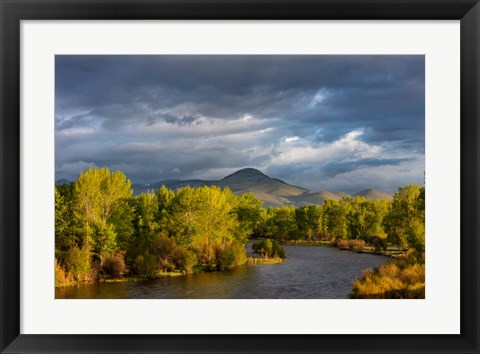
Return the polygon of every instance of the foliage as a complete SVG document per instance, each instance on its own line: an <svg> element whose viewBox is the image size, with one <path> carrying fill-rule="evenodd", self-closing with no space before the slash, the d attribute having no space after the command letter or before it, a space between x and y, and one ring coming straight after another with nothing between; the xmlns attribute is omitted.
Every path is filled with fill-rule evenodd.
<svg viewBox="0 0 480 354"><path fill-rule="evenodd" d="M308 206L305 206L295 209L295 215L297 227L300 235L309 240L313 239L317 239L320 235L322 228L322 220L323 207L316 205L312 205Z"/></svg>
<svg viewBox="0 0 480 354"><path fill-rule="evenodd" d="M407 246L412 247L421 252L424 251L425 243L425 190L422 186L409 185L408 186L399 188L398 192L394 194L394 197L389 210L385 217L383 222L385 229L391 238L396 240L400 246Z"/></svg>
<svg viewBox="0 0 480 354"><path fill-rule="evenodd" d="M107 275L117 278L120 277L126 272L127 268L123 257L119 254L113 254L115 255L108 256L105 260L104 264L103 265L103 272Z"/></svg>
<svg viewBox="0 0 480 354"><path fill-rule="evenodd" d="M216 253L217 265L218 269L230 269L243 264L247 261L246 251L244 245L238 242L234 242L231 244L227 244L222 247L217 247Z"/></svg>
<svg viewBox="0 0 480 354"><path fill-rule="evenodd" d="M75 280L85 280L90 270L90 264L89 249L87 245L82 248L75 246L67 250L65 257L65 267L67 271L71 272Z"/></svg>
<svg viewBox="0 0 480 354"><path fill-rule="evenodd" d="M173 252L172 257L173 263L175 264L176 268L188 274L192 273L194 267L198 261L196 254L193 252L183 248L178 248Z"/></svg>
<svg viewBox="0 0 480 354"><path fill-rule="evenodd" d="M233 211L235 214L237 219L240 224L238 228L241 234L239 238L244 240L252 235L258 235L261 224L265 218L266 214L265 210L262 206L261 200L256 197L253 193L249 192L241 195L238 199L238 204L234 207Z"/></svg>
<svg viewBox="0 0 480 354"><path fill-rule="evenodd" d="M385 234L379 234L381 235L376 235L371 238L370 241L375 250L375 251L379 252L388 250L387 249L387 240L388 240Z"/></svg>
<svg viewBox="0 0 480 354"><path fill-rule="evenodd" d="M55 187L55 244L56 254L61 260L65 251L74 246L81 244L82 239L81 234L81 226L77 218L76 219L73 212L75 203L74 200L74 183L64 184Z"/></svg>
<svg viewBox="0 0 480 354"><path fill-rule="evenodd" d="M356 252L362 252L365 246L365 241L361 240L349 240L348 242L348 246L350 250L352 250Z"/></svg>
<svg viewBox="0 0 480 354"><path fill-rule="evenodd" d="M120 276L128 270L130 274L145 277L155 277L161 271L173 271L192 272L195 266L213 269L231 268L247 262L245 245L249 238L257 237L264 240L254 244L254 250L263 257L285 257L285 250L279 243L292 241L321 242L331 242L339 248L360 251L369 246L379 252L385 252L389 243L423 252L425 245L425 189L419 186L400 187L392 201L367 200L361 197L326 200L323 205L313 205L296 208L292 206L264 209L260 200L251 193L238 196L227 188L223 189L215 186L206 186L197 188L185 187L175 191L162 186L156 191L133 196L130 182L121 171L110 172L108 168L91 168L81 173L75 182L55 187L55 256L58 262L55 268L60 283L71 278L77 281L94 280L100 272L113 276Z"/></svg>
<svg viewBox="0 0 480 354"><path fill-rule="evenodd" d="M364 271L362 278L355 281L351 297L356 298L425 298L425 272L424 255L415 250L400 258L395 262L382 265L374 270L368 270Z"/></svg>
<svg viewBox="0 0 480 354"><path fill-rule="evenodd" d="M343 250L348 250L349 248L348 240L340 239L341 240L336 240L336 247Z"/></svg>
<svg viewBox="0 0 480 354"><path fill-rule="evenodd" d="M323 205L323 212L325 227L327 234L330 238L342 239L346 239L348 236L348 219L349 203L335 201L333 200L326 200Z"/></svg>
<svg viewBox="0 0 480 354"><path fill-rule="evenodd" d="M273 257L286 258L286 254L284 249L279 242L275 240L266 239L261 241L255 242L252 246L253 250L261 256L266 258Z"/></svg>
<svg viewBox="0 0 480 354"><path fill-rule="evenodd" d="M61 265L55 257L54 268L55 266L55 286L58 287L69 285L74 281L72 273L65 270Z"/></svg>
<svg viewBox="0 0 480 354"><path fill-rule="evenodd" d="M159 270L159 265L158 261L154 256L147 253L148 254L142 255L138 255L135 260L134 265L135 270L137 274L143 277L148 278L154 278Z"/></svg>
<svg viewBox="0 0 480 354"><path fill-rule="evenodd" d="M267 212L266 221L266 227L265 234L261 236L270 238L281 241L289 239L294 239L298 237L298 229L295 216L295 206L284 206L277 208L269 208Z"/></svg>

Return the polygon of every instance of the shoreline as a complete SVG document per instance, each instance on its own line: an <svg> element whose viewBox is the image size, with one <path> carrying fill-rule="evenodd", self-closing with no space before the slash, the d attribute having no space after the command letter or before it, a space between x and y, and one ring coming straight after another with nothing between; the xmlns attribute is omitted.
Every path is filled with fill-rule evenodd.
<svg viewBox="0 0 480 354"><path fill-rule="evenodd" d="M112 283L135 282L153 280L164 278L183 276L207 272L219 272L236 268L247 264L250 265L258 265L275 264L284 262L284 259L277 257L269 258L265 258L253 256L247 256L245 263L235 266L237 267L220 269L210 270L205 266L200 265L191 273L181 272L183 271L165 272L160 271L153 277L128 276L117 278L99 278L94 280L84 281L75 281L59 286L55 286L55 288L66 288L70 287L106 283Z"/></svg>
<svg viewBox="0 0 480 354"><path fill-rule="evenodd" d="M227 269L222 269L208 270L205 265L199 265L192 273L188 273L180 271L168 272L159 272L153 277L129 276L118 278L103 278L87 281L76 281L59 286L55 286L55 288L64 288L105 283L112 283L135 282L153 280L170 277L184 276L206 272L219 272ZM282 245L291 246L309 246L334 248L343 251L347 251L357 253L371 254L385 256L395 259L405 254L405 252L395 251L378 252L370 248L358 251L356 250L341 248L332 245L330 241L316 240L289 240L281 243ZM263 265L276 264L285 262L285 259L278 257L262 258L264 257L254 256L250 254L247 257L246 262L237 266L242 266L246 264L251 265Z"/></svg>
<svg viewBox="0 0 480 354"><path fill-rule="evenodd" d="M324 247L335 248L342 251L347 251L356 253L360 253L377 255L386 256L392 258L397 258L406 254L406 251L401 251L397 249L389 251L376 251L372 246L367 246L362 250L355 250L348 248L339 248L333 245L332 245L331 241L317 240L288 240L281 243L282 245L291 246L305 246Z"/></svg>

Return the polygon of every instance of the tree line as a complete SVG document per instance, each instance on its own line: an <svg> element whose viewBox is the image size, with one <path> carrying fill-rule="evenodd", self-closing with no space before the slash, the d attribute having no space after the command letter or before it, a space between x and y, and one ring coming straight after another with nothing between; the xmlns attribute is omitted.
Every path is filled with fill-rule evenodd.
<svg viewBox="0 0 480 354"><path fill-rule="evenodd" d="M110 172L108 168L91 168L82 172L75 182L55 186L55 258L56 282L58 286L78 281L96 280L100 277L120 277L126 275L153 278L161 271L190 273L198 269L214 270L234 267L247 262L245 244L251 238L271 239L275 243L291 240L338 240L357 239L369 243L394 243L400 246L421 249L424 245L424 188L419 186L410 186L399 188L392 201L372 201L361 198L345 198L339 201L326 200L323 204L296 208L292 206L264 209L261 202L252 192L237 196L227 188L208 186L195 188L187 187L174 191L163 186L155 191L134 196L130 182L121 171Z"/></svg>
<svg viewBox="0 0 480 354"><path fill-rule="evenodd" d="M345 197L340 200L325 200L322 205L312 205L300 207L288 206L267 209L264 221L256 231L260 237L267 237L281 241L294 240L332 240L336 242L351 240L360 240L380 250L385 250L389 243L403 249L411 248L423 250L425 243L425 188L418 185L409 185L404 187L399 187L392 200L368 200L362 197Z"/></svg>

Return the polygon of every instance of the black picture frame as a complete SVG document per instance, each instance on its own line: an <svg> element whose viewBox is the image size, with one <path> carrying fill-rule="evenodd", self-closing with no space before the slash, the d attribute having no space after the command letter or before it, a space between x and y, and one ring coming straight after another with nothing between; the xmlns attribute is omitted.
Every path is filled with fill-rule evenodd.
<svg viewBox="0 0 480 354"><path fill-rule="evenodd" d="M323 353L479 353L479 211L478 207L480 180L479 170L480 34L480 6L477 0L278 0L224 0L124 0L120 1L98 0L0 0L1 31L0 50L1 61L0 174L0 250L1 254L0 273L0 349L2 353L124 353L128 352L143 353ZM20 335L20 160L21 156L20 121L20 21L27 20L205 19L214 20L264 19L273 20L329 19L395 20L399 19L444 20L452 19L461 21L461 335L176 335Z"/></svg>

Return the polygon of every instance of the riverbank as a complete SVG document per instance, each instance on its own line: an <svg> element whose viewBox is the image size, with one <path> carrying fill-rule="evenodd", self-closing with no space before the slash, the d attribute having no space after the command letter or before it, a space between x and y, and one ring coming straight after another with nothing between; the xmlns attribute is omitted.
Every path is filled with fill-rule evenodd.
<svg viewBox="0 0 480 354"><path fill-rule="evenodd" d="M330 241L326 240L288 240L282 242L282 245L301 246L306 246L327 247L336 248L340 250L344 250L353 252L358 253L364 253L369 254L380 255L395 258L405 255L406 250L396 247L392 246L388 246L386 250L380 250L376 249L372 246L366 245L361 249L353 249L348 247L348 245L342 247L338 247Z"/></svg>
<svg viewBox="0 0 480 354"><path fill-rule="evenodd" d="M261 264L275 264L279 263L284 262L285 259L278 257L266 257L268 258L260 257L254 257L251 256L247 257L247 263L252 265Z"/></svg>
<svg viewBox="0 0 480 354"><path fill-rule="evenodd" d="M331 247L310 247L284 246L288 257L284 262L272 265L259 264L255 265L246 264L230 270L207 272L201 272L186 276L161 277L153 280L130 282L108 283L100 283L83 286L56 289L56 299L347 299L352 290L353 283L362 273L366 269L373 269L390 260L391 258L374 255L343 252Z"/></svg>
<svg viewBox="0 0 480 354"><path fill-rule="evenodd" d="M109 283L137 282L141 281L152 280L168 277L172 277L183 276L187 275L187 273L179 271L173 272L158 272L155 276L151 277L133 276L127 276L114 278L108 277L100 277L96 279L92 280L84 280L78 281L72 280L55 286L55 288L62 288L87 285ZM194 271L194 273L204 271L203 270L199 271Z"/></svg>
<svg viewBox="0 0 480 354"><path fill-rule="evenodd" d="M120 277L108 277L100 276L93 280L86 280L78 281L72 280L55 286L55 288L60 288L107 283L113 283L136 282L161 279L163 278L180 277L194 274L203 273L220 272L233 269L246 264L252 265L263 264L274 264L283 262L284 259L277 257L269 257L265 258L263 257L247 256L245 262L236 266L237 267L221 268L213 267L206 265L197 265L193 267L193 271L189 273L180 270L166 272L164 271L159 271L154 275L149 277L129 275Z"/></svg>

